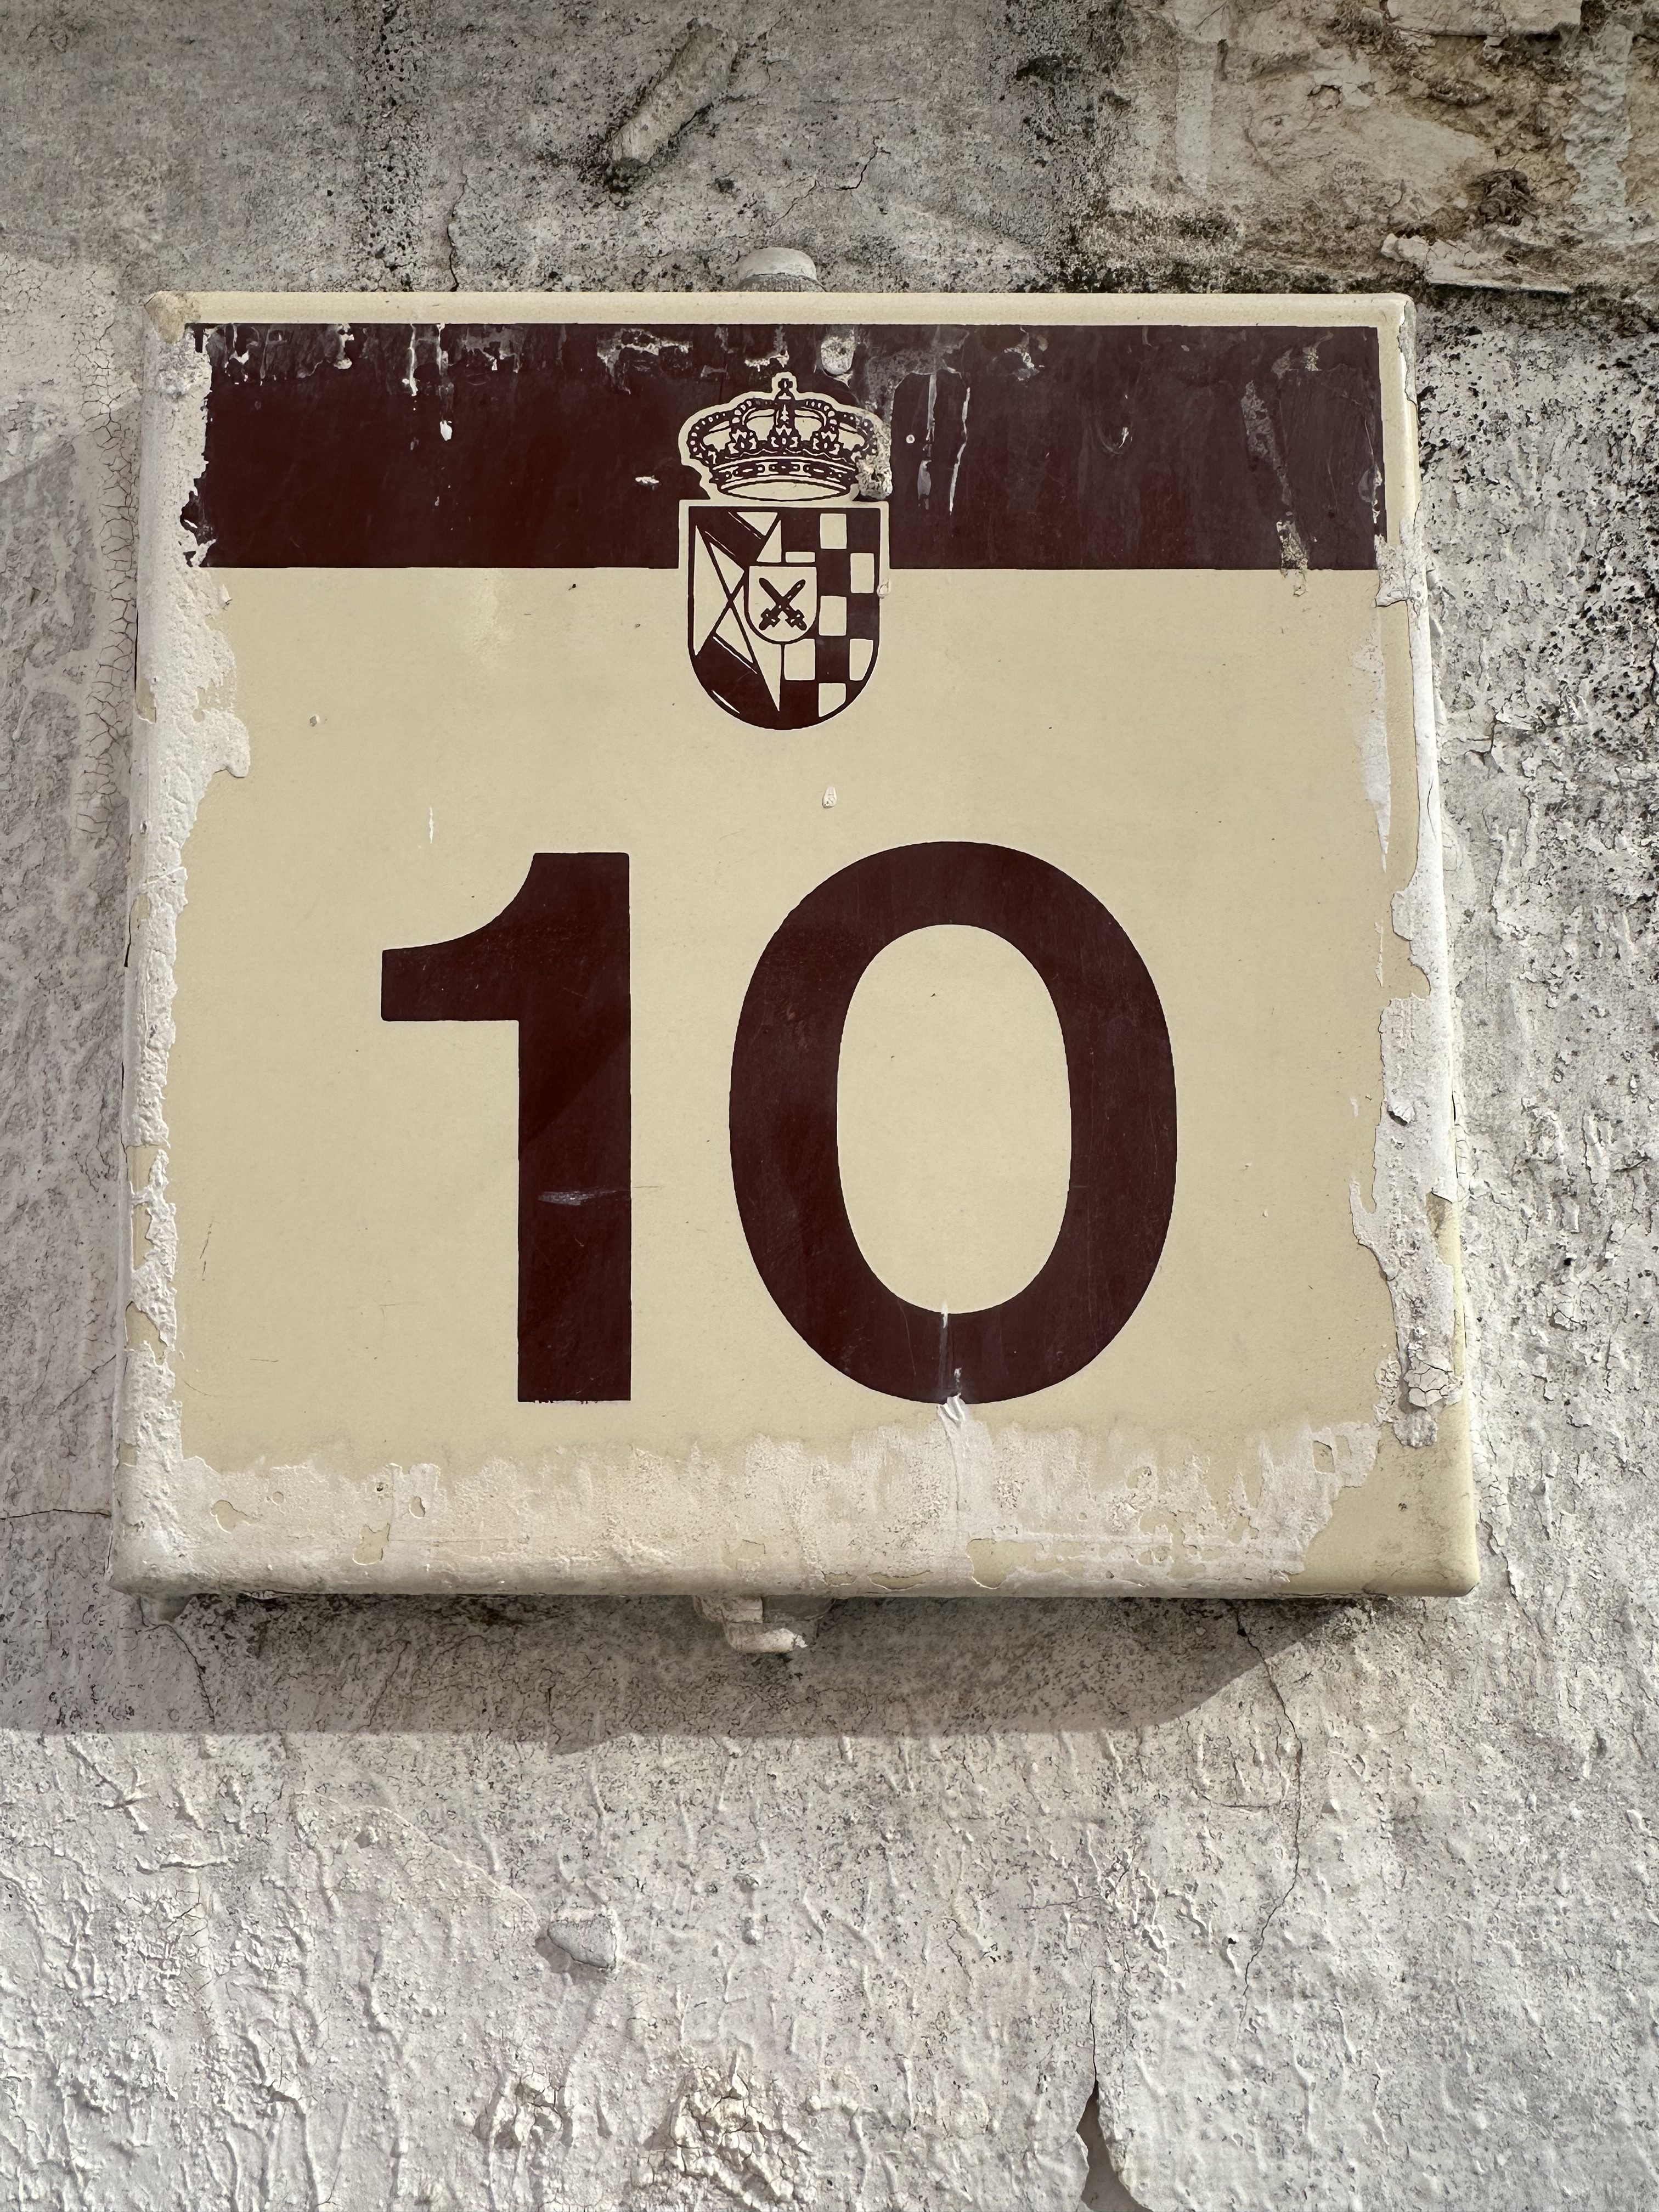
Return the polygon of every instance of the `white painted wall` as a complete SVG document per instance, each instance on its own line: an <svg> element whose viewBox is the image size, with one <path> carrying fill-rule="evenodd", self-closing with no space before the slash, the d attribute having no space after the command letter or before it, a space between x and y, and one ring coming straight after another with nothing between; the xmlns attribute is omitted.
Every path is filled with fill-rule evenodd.
<svg viewBox="0 0 1659 2212"><path fill-rule="evenodd" d="M714 102L623 193L601 173L599 149L627 119L687 20L656 4L277 0L258 9L16 2L0 14L0 2199L32 2207L1638 2208L1656 2201L1655 697L1659 693L1659 342L1656 16L1590 0L1582 27L1505 33L1522 5L924 5L710 11L737 58ZM837 1609L816 1648L786 1662L732 1653L689 1606L203 1602L148 1627L101 1580L113 1322L137 301L160 285L720 284L757 245L813 252L829 283L1420 284L1426 520L1434 551L1486 1572L1462 1604L906 1606ZM1075 2132L1098 2082L1094 2174Z"/></svg>

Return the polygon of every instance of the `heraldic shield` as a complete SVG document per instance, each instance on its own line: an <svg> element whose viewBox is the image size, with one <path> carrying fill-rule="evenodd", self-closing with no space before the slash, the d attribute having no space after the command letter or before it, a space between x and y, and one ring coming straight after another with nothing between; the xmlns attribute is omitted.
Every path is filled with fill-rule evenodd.
<svg viewBox="0 0 1659 2212"><path fill-rule="evenodd" d="M890 489L886 433L878 416L823 394L801 392L787 373L774 376L769 392L754 392L692 416L681 431L681 453L714 497L685 506L690 659L703 689L727 714L757 727L781 730L808 728L845 710L868 684L876 661L884 558L884 495Z"/></svg>
<svg viewBox="0 0 1659 2212"><path fill-rule="evenodd" d="M693 502L688 509L690 654L695 672L710 697L733 716L758 727L792 730L809 727L842 712L870 680L878 651L884 512L879 506L746 507Z"/></svg>

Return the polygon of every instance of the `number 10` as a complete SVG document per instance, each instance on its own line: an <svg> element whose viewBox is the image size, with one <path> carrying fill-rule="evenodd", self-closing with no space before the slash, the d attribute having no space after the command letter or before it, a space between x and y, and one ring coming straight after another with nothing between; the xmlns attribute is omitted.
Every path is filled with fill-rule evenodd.
<svg viewBox="0 0 1659 2212"><path fill-rule="evenodd" d="M925 1402L1005 1401L1055 1385L1091 1362L1123 1328L1152 1281L1167 1234L1176 1186L1176 1094L1170 1034L1152 977L1120 925L1076 879L1030 854L987 843L935 842L892 848L851 864L811 891L781 923L753 970L737 1028L730 1090L730 1148L735 1199L752 1260L781 1313L822 1358L877 1392ZM1030 961L1050 993L1066 1045L1073 1152L1062 1223L1049 1257L1028 1285L997 1306L946 1317L901 1299L870 1268L856 1243L842 1193L837 1137L838 1074L843 1028L856 985L875 956L902 934L943 923L981 927L1001 936ZM386 1020L516 1021L519 1034L518 1399L527 1401L626 1400L631 1393L631 1140L629 860L625 854L538 854L514 900L482 929L446 943L383 954L381 1014Z"/></svg>

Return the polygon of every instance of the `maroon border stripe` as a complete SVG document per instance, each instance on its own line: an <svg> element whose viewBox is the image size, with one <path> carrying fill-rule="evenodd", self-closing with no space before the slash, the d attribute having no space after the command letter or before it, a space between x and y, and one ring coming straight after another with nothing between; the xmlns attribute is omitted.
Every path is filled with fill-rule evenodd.
<svg viewBox="0 0 1659 2212"><path fill-rule="evenodd" d="M1378 333L1365 326L861 326L844 376L823 369L823 325L705 325L661 321L647 328L589 325L230 325L197 329L212 364L204 469L184 514L208 563L234 567L676 567L681 502L702 489L678 458L678 428L693 410L760 387L787 365L804 386L875 409L890 424L894 470L889 538L894 568L1371 568L1383 510Z"/></svg>

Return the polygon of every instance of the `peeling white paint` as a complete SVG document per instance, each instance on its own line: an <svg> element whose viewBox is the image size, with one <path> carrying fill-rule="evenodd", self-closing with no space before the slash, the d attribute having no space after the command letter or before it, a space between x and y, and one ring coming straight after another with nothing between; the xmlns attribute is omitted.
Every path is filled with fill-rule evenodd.
<svg viewBox="0 0 1659 2212"><path fill-rule="evenodd" d="M939 1595L1042 1589L1272 1593L1297 1572L1341 1490L1364 1482L1376 1464L1381 1429L1370 1422L1297 1423L1252 1437L1224 1463L1189 1439L1116 1427L1103 1435L989 1426L968 1409L939 1409L918 1427L889 1425L863 1431L835 1452L772 1437L754 1439L742 1457L743 1543L709 1543L710 1511L724 1521L733 1475L718 1459L635 1451L598 1465L571 1453L531 1468L494 1462L476 1470L386 1468L367 1488L313 1460L226 1474L191 1455L167 1460L147 1449L128 1486L124 1580L161 1589L182 1567L194 1587L533 1591L538 1589L692 1591L738 1650L788 1652L811 1640L802 1601L923 1589ZM364 1495L381 1498L386 1519L364 1518ZM153 1432L176 1441L177 1415Z"/></svg>
<svg viewBox="0 0 1659 2212"><path fill-rule="evenodd" d="M204 465L210 368L167 301L147 331L137 566L143 618L137 648L141 712L136 722L131 799L134 860L130 893L123 1122L136 1202L144 1207L148 1249L136 1265L129 1247L124 1256L122 1307L127 1316L120 1400L113 1547L167 1551L167 1538L148 1517L148 1505L183 1467L183 1443L170 1357L176 1338L177 1220L167 1194L167 1069L174 1035L171 1010L179 921L185 902L185 846L202 799L216 773L247 773L249 734L228 702L235 675L228 650L213 617L214 590L191 562L195 546L179 518Z"/></svg>
<svg viewBox="0 0 1659 2212"><path fill-rule="evenodd" d="M702 2069L678 2091L668 2119L666 2145L645 2161L642 2180L666 2185L653 2198L668 2212L698 2212L712 2200L742 2207L744 2212L770 2212L800 2201L807 2172L807 2146L783 2119L776 2098L768 2096L747 2079L741 2062L734 2059L727 2068Z"/></svg>
<svg viewBox="0 0 1659 2212"><path fill-rule="evenodd" d="M1350 1194L1355 1235L1375 1255L1389 1286L1401 1373L1401 1403L1392 1425L1402 1443L1420 1448L1437 1441L1439 1409L1459 1400L1463 1388L1456 1347L1457 1316L1455 1277L1443 1249L1442 1232L1458 1201L1451 1096L1452 1040L1446 950L1436 716L1425 570L1418 512L1413 503L1396 546L1378 543L1378 607L1407 607L1412 670L1418 812L1415 869L1410 882L1393 901L1393 925L1428 987L1423 994L1394 998L1380 1024L1385 1099L1375 1140L1372 1203L1367 1207L1357 1182Z"/></svg>
<svg viewBox="0 0 1659 2212"><path fill-rule="evenodd" d="M1362 787L1376 817L1381 860L1386 869L1389 854L1392 805L1391 773L1387 728L1385 665L1380 636L1373 635L1354 656L1355 672L1364 696L1355 731Z"/></svg>

